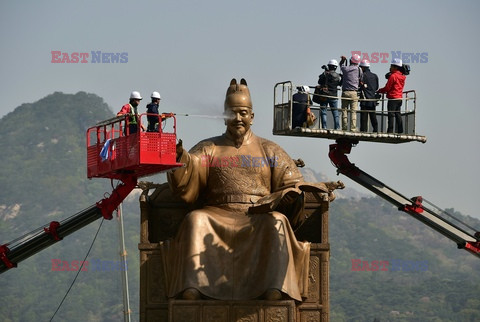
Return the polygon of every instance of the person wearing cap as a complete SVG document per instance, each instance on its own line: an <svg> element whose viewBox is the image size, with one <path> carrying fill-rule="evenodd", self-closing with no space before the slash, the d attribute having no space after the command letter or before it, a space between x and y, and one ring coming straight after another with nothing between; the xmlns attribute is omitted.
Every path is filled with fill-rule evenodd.
<svg viewBox="0 0 480 322"><path fill-rule="evenodd" d="M156 91L154 91L151 95L151 103L147 104L146 109L147 107L147 122L148 120L147 132L154 132L158 131L159 117L156 115L160 114L158 109L161 98L160 93Z"/></svg>
<svg viewBox="0 0 480 322"><path fill-rule="evenodd" d="M394 133L394 124L395 126L396 133L403 133L403 124L400 111L402 104L403 91L405 83L406 77L402 72L403 65L402 60L398 58L394 58L391 63L390 68L390 75L385 86L377 91L379 93L386 93L388 100L387 106L388 114L388 118L387 133Z"/></svg>
<svg viewBox="0 0 480 322"><path fill-rule="evenodd" d="M342 130L347 131L348 129L348 109L351 109L350 124L350 131L356 131L356 119L357 117L356 112L358 108L358 93L361 77L362 79L362 72L358 65L360 62L360 57L358 54L354 54L350 59L350 66L346 65L346 57L341 55L340 67L341 65L342 79ZM344 62L345 66L343 66Z"/></svg>
<svg viewBox="0 0 480 322"><path fill-rule="evenodd" d="M300 302L308 290L302 286L308 279L308 270L309 254L309 243L297 241L292 229L295 216L300 217L295 205L303 208L303 198L290 195L285 199L286 189L304 181L294 162L282 148L273 142L255 135L251 129L254 118L253 107L247 83L243 78L238 84L236 79L232 79L226 93L224 108L226 130L224 134L201 141L187 152L180 141L177 145L177 161L186 165L167 174L168 182L173 194L189 204L200 203L203 207L192 211L185 216L175 237L168 249L167 257L169 276L167 288L169 297L181 297L191 300L199 299L203 296L220 300L249 300L256 299L279 300L283 298L292 298ZM284 213L274 211L261 200L277 200L286 205ZM258 208L254 205L263 205Z"/></svg>
<svg viewBox="0 0 480 322"><path fill-rule="evenodd" d="M327 66L321 66L326 70L319 77L318 82L318 86L327 87L327 95L333 97L326 97L322 100L320 100L320 114L322 129L327 129L327 106L329 106L331 110L333 116L334 122L334 129L339 131L340 127L338 107L338 99L336 98L338 94L338 86L341 85L342 81L341 75L336 72L336 68L338 67L338 62L334 58L328 62Z"/></svg>
<svg viewBox="0 0 480 322"><path fill-rule="evenodd" d="M375 94L379 87L379 81L378 76L374 73L370 71L370 62L367 60L362 60L360 64L360 68L362 69L363 75L360 85L362 99L375 99ZM373 132L378 132L378 124L375 111L377 103L376 101L361 101L360 104L361 113L360 116L360 132L367 132L368 126L368 118L370 117Z"/></svg>
<svg viewBox="0 0 480 322"><path fill-rule="evenodd" d="M307 119L307 115L309 108L311 104L311 100L309 94L310 90L308 86L305 85L297 87L297 93L293 94L292 99L293 100L292 107L292 129L296 127L302 127L306 125Z"/></svg>
<svg viewBox="0 0 480 322"><path fill-rule="evenodd" d="M125 128L125 134L129 134L136 133L138 128L137 124L138 124L139 120L137 107L142 99L141 94L137 91L132 91L130 96L129 103L125 104L117 114L116 116L128 115L127 124L128 122L128 133L126 130L127 128ZM145 130L144 126L141 124L142 130Z"/></svg>

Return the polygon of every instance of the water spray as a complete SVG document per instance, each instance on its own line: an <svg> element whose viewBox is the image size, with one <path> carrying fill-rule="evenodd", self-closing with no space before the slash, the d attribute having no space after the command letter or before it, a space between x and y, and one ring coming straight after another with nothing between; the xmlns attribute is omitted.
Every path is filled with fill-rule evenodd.
<svg viewBox="0 0 480 322"><path fill-rule="evenodd" d="M223 115L207 115L197 114L179 113L172 113L176 116L196 117L203 118L220 119L225 119L225 116Z"/></svg>

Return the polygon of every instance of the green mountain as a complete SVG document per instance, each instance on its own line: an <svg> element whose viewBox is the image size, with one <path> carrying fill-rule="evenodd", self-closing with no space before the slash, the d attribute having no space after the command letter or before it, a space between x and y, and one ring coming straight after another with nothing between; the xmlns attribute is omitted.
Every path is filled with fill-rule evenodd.
<svg viewBox="0 0 480 322"><path fill-rule="evenodd" d="M67 95L57 92L31 104L23 104L0 120L0 147L1 153L0 181L2 185L2 193L0 197L0 204L6 207L0 215L9 217L10 229L7 237L11 238L26 230L44 223L45 216L52 218L64 218L73 214L72 210L79 205L89 205L101 196L97 193L106 185L86 178L86 160L85 135L87 128L106 118L112 117L113 113L99 96L80 92L74 95ZM24 216L29 217L27 222Z"/></svg>
<svg viewBox="0 0 480 322"><path fill-rule="evenodd" d="M480 259L465 251L457 249L455 243L408 215L399 211L381 198L361 198L361 200L345 199L334 201L331 206L330 215L331 266L330 273L330 293L332 321L412 321L480 321L480 273ZM451 209L446 210L474 227L480 227L480 221L470 217L465 217ZM385 272L380 264L377 271L372 261L389 263ZM367 261L369 266L359 265L359 261ZM363 267L373 270L359 270Z"/></svg>
<svg viewBox="0 0 480 322"><path fill-rule="evenodd" d="M331 204L330 219L331 266L330 277L331 321L480 321L480 260L463 250L458 250L454 243L413 218L397 210L378 197L367 198L356 192L354 183ZM112 110L96 95L80 92L76 94L55 93L31 104L23 104L0 120L0 183L2 190L0 197L0 244L11 241L54 220L61 221L98 201L112 191L112 182L105 179L87 180L86 175L85 131L88 127L113 116ZM98 220L45 250L20 263L18 268L12 269L0 275L0 321L45 321L51 319L75 278L76 271L59 271L56 263L63 262L83 261L88 251L89 271L81 272L52 321L118 321L123 319L121 271L113 269L95 269L94 263L119 262L119 236L117 220L106 221ZM139 217L138 191L133 191L123 205L132 321L139 321L139 261L138 257ZM357 261L368 262L370 269L373 263L389 262L388 270L357 270ZM474 227L480 227L480 221L449 209L448 211ZM325 177L311 169L304 169L308 180L325 181ZM162 175L146 179L154 181L164 180Z"/></svg>

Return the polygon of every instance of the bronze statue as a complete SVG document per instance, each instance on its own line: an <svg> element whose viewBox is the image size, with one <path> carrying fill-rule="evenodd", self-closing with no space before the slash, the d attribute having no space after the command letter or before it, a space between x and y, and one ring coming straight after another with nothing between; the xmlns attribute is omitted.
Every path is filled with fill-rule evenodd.
<svg viewBox="0 0 480 322"><path fill-rule="evenodd" d="M173 192L187 203L197 203L200 207L188 213L184 219L174 240L170 243L168 251L168 297L181 296L186 299L196 299L202 297L224 300L273 299L291 298L300 301L307 290L310 243L296 240L291 223L299 219L294 216L301 212L301 194L289 194L292 189L304 181L294 162L280 146L268 140L255 136L251 130L254 118L253 107L246 81L242 79L239 83L233 78L227 90L224 108L226 131L223 135L201 141L188 152L184 150L180 142L177 148L177 161L185 164L184 168L179 168L168 174L168 181ZM277 205L284 209L284 214L273 209Z"/></svg>

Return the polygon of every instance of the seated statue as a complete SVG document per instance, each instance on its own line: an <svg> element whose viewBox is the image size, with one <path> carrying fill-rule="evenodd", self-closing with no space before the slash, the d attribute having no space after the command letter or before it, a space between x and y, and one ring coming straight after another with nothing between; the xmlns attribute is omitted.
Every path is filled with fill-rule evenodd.
<svg viewBox="0 0 480 322"><path fill-rule="evenodd" d="M301 188L303 178L294 162L281 147L270 141L253 134L251 127L254 118L253 107L246 81L242 79L239 83L233 78L227 90L224 107L226 131L222 135L201 141L188 152L182 146L181 139L177 147L177 161L185 164L184 168L178 168L168 173L168 182L173 193L184 201L198 206L185 216L174 239L166 248L168 282L168 297L190 299L206 298L222 300L240 300L263 299L271 300L290 299L301 301L307 292L310 242L297 241L292 228L300 222L303 204ZM321 185L310 188L327 193L332 191Z"/></svg>

